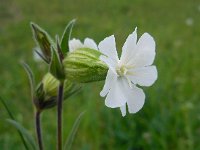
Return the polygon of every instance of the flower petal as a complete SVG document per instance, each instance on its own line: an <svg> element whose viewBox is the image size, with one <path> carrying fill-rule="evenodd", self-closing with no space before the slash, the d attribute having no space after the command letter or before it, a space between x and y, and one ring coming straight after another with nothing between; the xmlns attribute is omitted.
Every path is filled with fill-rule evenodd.
<svg viewBox="0 0 200 150"><path fill-rule="evenodd" d="M153 63L155 56L155 42L152 36L147 33L144 33L139 40L137 44L137 51L135 55L132 59L132 60L128 62L128 65L133 65L137 67L149 66L150 65Z"/></svg>
<svg viewBox="0 0 200 150"><path fill-rule="evenodd" d="M43 60L42 59L37 53L38 51L41 55L42 53L42 52L40 48L39 47L35 47L34 49L33 47L33 59L37 62L42 62ZM37 52L36 53L36 51L37 51Z"/></svg>
<svg viewBox="0 0 200 150"><path fill-rule="evenodd" d="M113 35L111 36L110 36L106 38L102 41L99 43L98 47L101 52L110 58L111 58L117 61L118 59L119 61L118 56L118 54L117 53L115 39L114 35Z"/></svg>
<svg viewBox="0 0 200 150"><path fill-rule="evenodd" d="M81 42L80 40L73 38L75 39L70 40L69 43L69 51L71 52L79 48L83 48L84 46Z"/></svg>
<svg viewBox="0 0 200 150"><path fill-rule="evenodd" d="M98 49L97 45L93 39L87 38L84 40L84 46L92 49L98 50Z"/></svg>
<svg viewBox="0 0 200 150"><path fill-rule="evenodd" d="M134 85L132 89L128 88L130 89L126 92L129 94L126 94L127 100L128 109L129 113L135 113L139 111L143 106L145 101L145 95L142 89L138 88L135 86Z"/></svg>
<svg viewBox="0 0 200 150"><path fill-rule="evenodd" d="M121 112L123 117L126 115L126 103L125 105L120 107Z"/></svg>
<svg viewBox="0 0 200 150"><path fill-rule="evenodd" d="M143 67L129 70L127 77L135 84L139 84L141 86L150 86L156 81L157 77L157 70L155 66L150 66L146 67Z"/></svg>
<svg viewBox="0 0 200 150"><path fill-rule="evenodd" d="M136 48L137 36L137 28L135 28L134 32L128 36L122 48L122 52L120 60L121 63L126 64L133 56L136 52Z"/></svg>
<svg viewBox="0 0 200 150"><path fill-rule="evenodd" d="M110 69L114 72L112 73L115 73L117 76L116 69L115 70L117 63L115 60L111 59L110 58L103 55L101 55L100 57L100 61L101 60L107 64L109 68Z"/></svg>
<svg viewBox="0 0 200 150"><path fill-rule="evenodd" d="M114 108L123 106L123 104L124 106L126 102L126 98L125 96L126 92L124 88L123 89L124 85L123 80L122 78L116 78L118 79L114 82L113 83L111 88L107 96L105 101L105 105L108 107Z"/></svg>
<svg viewBox="0 0 200 150"><path fill-rule="evenodd" d="M100 96L104 97L109 91L113 84L113 82L115 82L117 78L117 76L109 69L107 74L104 86L101 92L100 91Z"/></svg>

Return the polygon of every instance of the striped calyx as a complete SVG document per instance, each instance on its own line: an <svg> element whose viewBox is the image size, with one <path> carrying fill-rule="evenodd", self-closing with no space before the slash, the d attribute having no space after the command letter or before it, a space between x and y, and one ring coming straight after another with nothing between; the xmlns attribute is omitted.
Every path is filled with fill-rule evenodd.
<svg viewBox="0 0 200 150"><path fill-rule="evenodd" d="M68 54L63 61L63 63L65 71L66 78L75 82L82 83L92 82L96 81L105 80L108 69L107 65L102 61L99 59L100 55L102 55L100 51L88 48L79 48L81 49L76 49L75 51L68 53Z"/></svg>

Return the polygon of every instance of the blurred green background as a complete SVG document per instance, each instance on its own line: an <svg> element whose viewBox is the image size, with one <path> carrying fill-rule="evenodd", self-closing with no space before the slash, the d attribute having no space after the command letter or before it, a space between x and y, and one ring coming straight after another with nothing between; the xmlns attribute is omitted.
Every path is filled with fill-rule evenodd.
<svg viewBox="0 0 200 150"><path fill-rule="evenodd" d="M86 111L81 123L73 144L72 150L167 150L171 149L176 150L200 150L200 83L200 0L148 0L73 0L69 1L65 0L34 0L0 0L0 95L7 99L7 103L17 119L20 122L34 135L33 107L30 98L29 86L27 77L22 67L19 62L23 60L29 64L34 71L37 81L41 79L47 68L33 60L32 49L35 45L29 24L31 20L44 28L54 37L55 33L61 35L66 25L72 19L76 17L77 21L71 36L82 40L86 37L92 38L98 43L104 38L115 33L119 53L126 38L134 29L137 25L139 37L145 32L150 33L155 39L157 45L156 50L157 53L155 63L158 69L158 79L152 87L148 88L144 88L146 95L146 101L142 110L136 114L122 117L119 109L111 109L104 106L104 99L98 96L104 82L92 83L84 87L82 91L65 101L64 106L64 137L66 138L76 118L82 111ZM0 103L0 150L22 150L23 146L15 129L5 121L8 115ZM56 123L55 108L47 111L42 115L45 149L55 149L56 139Z"/></svg>

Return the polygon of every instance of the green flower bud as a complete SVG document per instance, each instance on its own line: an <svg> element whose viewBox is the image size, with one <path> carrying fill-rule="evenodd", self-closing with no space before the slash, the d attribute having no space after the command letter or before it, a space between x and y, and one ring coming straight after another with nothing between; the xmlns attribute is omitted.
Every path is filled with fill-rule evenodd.
<svg viewBox="0 0 200 150"><path fill-rule="evenodd" d="M75 82L84 83L96 81L104 80L106 77L108 69L107 65L102 61L99 58L101 54L101 52L97 50L95 50L88 48L81 48L69 53L68 54L63 61L63 63L65 71L66 78Z"/></svg>
<svg viewBox="0 0 200 150"><path fill-rule="evenodd" d="M53 44L54 46L54 44L51 38L46 31L36 24L32 22L31 25L32 30L33 32L33 36L36 42L39 46L41 50L42 53L41 53L38 51L35 52L43 59L43 60L49 64L51 60L51 48Z"/></svg>
<svg viewBox="0 0 200 150"><path fill-rule="evenodd" d="M57 89L59 85L59 81L50 73L47 73L44 77L42 81L43 85L43 89L46 95L51 97L52 96L56 96L57 94Z"/></svg>
<svg viewBox="0 0 200 150"><path fill-rule="evenodd" d="M35 100L36 106L40 109L45 109L54 107L57 103L57 93L59 84L59 80L56 79L51 73L47 73L44 77L42 81L38 86L36 90L36 96ZM64 83L64 99L66 99L70 96L77 92L80 88L80 85L75 84L68 80L65 80Z"/></svg>

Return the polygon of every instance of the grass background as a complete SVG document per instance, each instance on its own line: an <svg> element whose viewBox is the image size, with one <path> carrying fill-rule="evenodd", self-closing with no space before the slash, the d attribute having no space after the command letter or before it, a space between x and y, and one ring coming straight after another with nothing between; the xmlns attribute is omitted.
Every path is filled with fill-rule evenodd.
<svg viewBox="0 0 200 150"><path fill-rule="evenodd" d="M200 91L199 93L200 77L200 1L196 0L153 0L149 1L143 0L103 0L99 1L95 0L51 0L53 1L45 0L0 0L0 95L6 98L8 104L18 121L21 122L34 136L33 108L31 103L28 82L25 72L19 62L23 60L29 64L33 69L36 75L36 79L39 81L47 68L33 61L32 53L32 49L35 45L29 24L32 20L44 28L53 36L57 34L61 35L66 25L71 19L76 18L77 22L71 35L82 40L86 37L90 37L99 42L104 38L114 33L116 37L117 45L119 53L126 38L134 29L137 25L139 36L148 31L154 38L157 46L156 51L157 53L155 63L158 69L159 78L151 88L144 88L146 95L146 100L145 105L141 111L134 115L129 114L123 118L120 113L119 109L110 109L105 107L103 99L99 95L103 82L89 84L79 93L72 97L64 103L64 137L67 137L72 125L79 113L86 111L81 123L72 148L74 150L120 150L124 149L129 150L167 150L171 149L178 150L200 150L200 145L199 141L200 133ZM4 120L9 117L0 103L0 149L5 150L22 150L23 146L14 128ZM44 140L46 149L55 149L56 139L56 129L55 108L45 112L42 117L43 124Z"/></svg>

